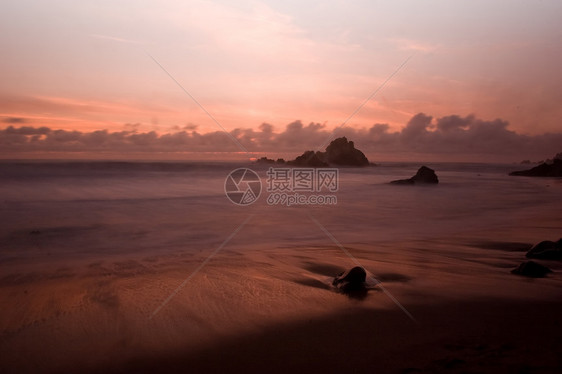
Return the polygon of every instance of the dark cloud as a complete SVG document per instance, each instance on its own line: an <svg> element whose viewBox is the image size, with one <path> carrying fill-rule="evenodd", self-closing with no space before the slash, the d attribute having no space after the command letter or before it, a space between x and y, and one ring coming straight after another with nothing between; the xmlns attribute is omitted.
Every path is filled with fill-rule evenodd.
<svg viewBox="0 0 562 374"><path fill-rule="evenodd" d="M191 124L188 124L184 126L183 126L182 130L186 130L191 131L195 130L199 127L197 125L193 124L189 123Z"/></svg>
<svg viewBox="0 0 562 374"><path fill-rule="evenodd" d="M436 126L438 130L445 132L465 129L469 127L470 123L474 120L474 116L470 115L464 118L457 115L453 115L449 116L443 117L437 120Z"/></svg>
<svg viewBox="0 0 562 374"><path fill-rule="evenodd" d="M431 125L432 117L428 116L423 113L419 113L412 117L403 129L401 133L401 138L407 142L411 139L418 139L424 137L428 132L428 127Z"/></svg>
<svg viewBox="0 0 562 374"><path fill-rule="evenodd" d="M183 126L176 125L171 128L171 131L179 132L180 131L193 131L197 130L198 126L194 124L189 123ZM139 126L141 124L135 124L135 126Z"/></svg>
<svg viewBox="0 0 562 374"><path fill-rule="evenodd" d="M471 115L465 117L453 115L435 119L421 112L412 117L401 131L392 131L388 124L375 124L369 128L358 129L349 127L338 129L334 135L322 123L311 123L304 125L300 120L289 123L283 131L277 132L271 124L263 123L257 129L245 128L234 129L229 133L251 152L297 154L303 151L317 148L331 136L346 136L355 141L357 146L368 154L386 154L391 158L393 154L406 154L410 153L439 155L445 160L459 154L472 155L507 156L514 158L544 158L560 152L562 145L562 133L554 133L531 136L517 133L509 129L509 123L501 119L483 120ZM54 130L44 127L37 128L25 126L17 128L10 126L0 131L0 144L4 152L18 153L32 151L85 152L105 151L124 152L236 152L240 150L223 131L200 134L194 125L179 127L171 133L161 134L154 131L139 132L136 126L129 125L124 131L111 132L104 130L89 132Z"/></svg>
<svg viewBox="0 0 562 374"><path fill-rule="evenodd" d="M20 117L6 117L2 119L2 122L7 123L15 124L19 124L27 122L27 119Z"/></svg>
<svg viewBox="0 0 562 374"><path fill-rule="evenodd" d="M126 130L132 131L136 131L141 125L140 123L128 123L124 124L123 128ZM179 130L179 127L177 126L176 125L175 130Z"/></svg>
<svg viewBox="0 0 562 374"><path fill-rule="evenodd" d="M12 126L10 126L3 130L3 131L8 134L34 135L43 135L49 133L51 130L47 127L40 127L38 128L25 126L23 127L16 128Z"/></svg>

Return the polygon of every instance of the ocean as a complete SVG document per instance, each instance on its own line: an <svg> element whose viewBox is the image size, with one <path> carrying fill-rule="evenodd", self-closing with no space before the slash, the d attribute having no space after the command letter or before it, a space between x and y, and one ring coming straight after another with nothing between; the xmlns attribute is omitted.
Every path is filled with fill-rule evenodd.
<svg viewBox="0 0 562 374"><path fill-rule="evenodd" d="M267 171L271 165L225 162L104 162L65 161L47 162L0 162L1 222L2 260L15 259L34 249L41 248L41 252L33 254L37 260L44 253L68 257L146 252L200 251L219 245L248 215L254 215L246 230L252 235L240 235L238 243L250 242L271 246L282 245L285 241L325 242L326 238L306 215L316 217L342 243L360 242L373 243L390 240L421 239L513 225L540 217L558 217L562 209L561 179L514 177L508 176L509 171L520 169L520 165L488 164L431 163L427 165L435 170L440 180L439 185L417 186L389 185L388 181L413 176L420 164L410 163L388 163L366 168L339 168L338 190L334 193L324 190L317 194L336 196L337 203L328 205L312 204L287 206L267 204ZM254 203L243 206L232 203L225 194L225 180L229 173L238 168L251 168L261 177L262 193Z"/></svg>

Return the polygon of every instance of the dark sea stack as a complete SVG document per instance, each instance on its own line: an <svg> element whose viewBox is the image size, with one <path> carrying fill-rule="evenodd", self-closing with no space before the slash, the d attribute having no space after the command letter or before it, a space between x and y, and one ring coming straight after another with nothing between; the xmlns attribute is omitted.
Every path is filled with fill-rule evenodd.
<svg viewBox="0 0 562 374"><path fill-rule="evenodd" d="M508 174L511 176L519 176L542 177L562 177L562 159L558 158L555 158L530 169L521 171L515 171Z"/></svg>
<svg viewBox="0 0 562 374"><path fill-rule="evenodd" d="M391 180L390 184L401 185L427 184L438 184L439 182L438 178L434 170L423 165L412 178L392 181Z"/></svg>
<svg viewBox="0 0 562 374"><path fill-rule="evenodd" d="M438 184L439 182L437 175L436 175L434 170L425 166L422 166L417 172L415 176L411 179L413 179L415 183L421 183Z"/></svg>
<svg viewBox="0 0 562 374"><path fill-rule="evenodd" d="M320 152L309 151L305 151L301 156L299 156L294 160L288 162L289 165L297 166L316 167L328 167L329 165L323 159L323 154Z"/></svg>
<svg viewBox="0 0 562 374"><path fill-rule="evenodd" d="M275 160L267 158L268 157L262 157L258 159L257 158L256 163L261 164L274 164L275 162Z"/></svg>
<svg viewBox="0 0 562 374"><path fill-rule="evenodd" d="M550 241L543 241L539 243L534 246L527 252L526 257L528 258L532 258L550 260L562 260L562 238L556 242Z"/></svg>
<svg viewBox="0 0 562 374"><path fill-rule="evenodd" d="M270 159L266 157L262 157L258 159L255 162L259 164L285 164L285 160L281 158L279 158L276 160Z"/></svg>
<svg viewBox="0 0 562 374"><path fill-rule="evenodd" d="M547 274L553 272L548 267L544 266L533 261L528 261L520 264L517 268L512 270L511 273L528 277L537 278L541 278L546 276Z"/></svg>
<svg viewBox="0 0 562 374"><path fill-rule="evenodd" d="M362 167L372 165L362 151L355 148L353 141L348 141L346 137L342 137L334 140L328 146L325 152L316 151L306 151L294 160L288 161L281 159L275 161L266 157L262 157L256 161L257 163L270 164L274 163L281 164L285 163L292 166L315 167L329 167L329 165Z"/></svg>
<svg viewBox="0 0 562 374"><path fill-rule="evenodd" d="M342 293L349 293L366 290L365 282L366 280L366 271L362 267L356 266L346 271L341 273L334 278L332 285L339 289Z"/></svg>
<svg viewBox="0 0 562 374"><path fill-rule="evenodd" d="M325 156L328 163L336 165L347 166L369 166L369 161L362 151L355 148L353 141L348 141L346 137L334 139L326 149Z"/></svg>

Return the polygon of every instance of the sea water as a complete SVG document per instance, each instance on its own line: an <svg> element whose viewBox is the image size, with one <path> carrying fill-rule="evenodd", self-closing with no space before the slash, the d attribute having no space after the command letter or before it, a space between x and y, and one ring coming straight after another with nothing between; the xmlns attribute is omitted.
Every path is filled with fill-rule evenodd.
<svg viewBox="0 0 562 374"><path fill-rule="evenodd" d="M440 180L438 185L416 186L391 185L387 182L414 175L420 163L389 163L363 168L338 168L338 190L330 194L337 196L337 203L329 205L268 205L266 183L268 169L286 166L224 162L153 162L61 161L11 162L5 161L0 164L0 259L4 265L20 260L35 261L144 253L160 254L195 251L207 251L218 247L249 217L248 223L229 242L229 246L260 245L267 248L298 244L333 245L333 241L315 223L315 219L341 243L368 243L458 235L473 230L518 225L551 216L553 226L560 225L562 214L562 180L553 178L508 177L509 171L521 169L520 165L488 164L432 163L427 165L435 170ZM239 167L250 168L259 175L262 183L261 195L254 203L243 206L232 203L225 194L225 179L231 171Z"/></svg>

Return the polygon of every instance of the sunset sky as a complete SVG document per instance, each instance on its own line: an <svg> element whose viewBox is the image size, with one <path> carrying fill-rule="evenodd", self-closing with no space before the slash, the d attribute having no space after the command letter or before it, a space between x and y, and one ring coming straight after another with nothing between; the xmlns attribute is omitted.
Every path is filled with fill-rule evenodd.
<svg viewBox="0 0 562 374"><path fill-rule="evenodd" d="M182 132L203 135L221 130L149 56L153 57L229 131L286 132L286 126L299 120L305 129L309 123L322 124L326 133L338 126L406 60L407 64L347 123L353 133L380 123L387 133L400 132L419 112L431 117L427 129L435 128L439 118L454 116L492 122L501 118L503 128L522 136L537 137L547 133L562 133L562 75L559 70L562 65L562 2L556 1L316 1L79 1L5 1L0 5L0 128L40 127L86 134L99 130L161 135Z"/></svg>

